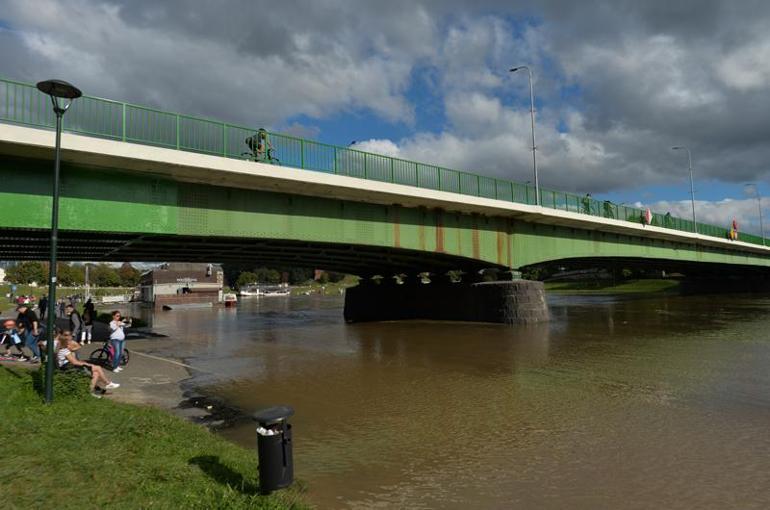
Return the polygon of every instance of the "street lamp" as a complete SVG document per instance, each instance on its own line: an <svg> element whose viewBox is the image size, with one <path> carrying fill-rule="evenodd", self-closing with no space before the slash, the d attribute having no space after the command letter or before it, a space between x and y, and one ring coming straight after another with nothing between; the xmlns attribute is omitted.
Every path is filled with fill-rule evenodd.
<svg viewBox="0 0 770 510"><path fill-rule="evenodd" d="M693 230L697 235L697 224L696 220L695 199L694 193L693 174L691 154L689 148L682 146L674 146L671 150L686 150L688 158L688 162L689 174L691 189L692 216L693 220Z"/></svg>
<svg viewBox="0 0 770 510"><path fill-rule="evenodd" d="M761 235L764 247L765 243L765 234L763 224L763 216L762 211L761 196L756 183L748 183L744 186L753 186L755 191L755 195L757 199L759 214L760 227Z"/></svg>
<svg viewBox="0 0 770 510"><path fill-rule="evenodd" d="M509 72L515 72L521 70L526 70L528 74L530 94L531 133L532 145L533 165L536 201L536 205L540 205L540 200L539 185L537 164L536 157L535 126L535 116L534 99L532 77L531 69L527 66L519 66L510 69Z"/></svg>
<svg viewBox="0 0 770 510"><path fill-rule="evenodd" d="M59 185L62 117L69 108L74 100L82 95L79 89L67 82L59 80L48 80L37 83L37 88L42 92L50 96L56 118L55 159L53 185L52 202L51 240L49 271L49 288L48 297L49 309L54 310L56 301L58 216L59 196ZM55 314L49 312L47 322L47 332L48 336L46 346L45 399L46 403L51 403L53 399L53 375L55 359L54 351Z"/></svg>

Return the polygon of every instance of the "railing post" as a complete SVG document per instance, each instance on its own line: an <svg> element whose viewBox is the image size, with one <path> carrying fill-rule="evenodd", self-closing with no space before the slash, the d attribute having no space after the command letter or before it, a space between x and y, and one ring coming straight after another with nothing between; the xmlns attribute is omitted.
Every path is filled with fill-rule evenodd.
<svg viewBox="0 0 770 510"><path fill-rule="evenodd" d="M176 149L179 150L180 148L180 118L179 114L176 114Z"/></svg>
<svg viewBox="0 0 770 510"><path fill-rule="evenodd" d="M126 140L126 103L122 103L122 141L125 142Z"/></svg>
<svg viewBox="0 0 770 510"><path fill-rule="evenodd" d="M480 175L477 175L477 196L481 196L480 183Z"/></svg>
<svg viewBox="0 0 770 510"><path fill-rule="evenodd" d="M227 124L223 122L222 127L222 133L223 153L223 157L227 157Z"/></svg>
<svg viewBox="0 0 770 510"><path fill-rule="evenodd" d="M364 173L364 179L368 179L367 172L367 153L363 152L364 158L364 163L363 167Z"/></svg>
<svg viewBox="0 0 770 510"><path fill-rule="evenodd" d="M304 147L304 140L300 138L300 168L304 169L305 168Z"/></svg>
<svg viewBox="0 0 770 510"><path fill-rule="evenodd" d="M441 185L441 169L439 168L437 168L437 174L438 190L440 191L442 190Z"/></svg>
<svg viewBox="0 0 770 510"><path fill-rule="evenodd" d="M395 183L394 161L394 159L392 158L390 158L390 181L391 183Z"/></svg>
<svg viewBox="0 0 770 510"><path fill-rule="evenodd" d="M335 145L333 148L333 166L334 174L338 174L338 159L337 148Z"/></svg>

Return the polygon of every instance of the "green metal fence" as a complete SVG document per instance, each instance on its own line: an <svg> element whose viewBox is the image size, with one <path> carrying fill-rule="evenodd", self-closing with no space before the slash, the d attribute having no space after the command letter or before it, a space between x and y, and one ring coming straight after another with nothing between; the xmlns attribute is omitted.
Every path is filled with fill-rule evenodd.
<svg viewBox="0 0 770 510"><path fill-rule="evenodd" d="M445 168L313 141L277 133L269 133L274 159L270 161L284 166L488 198L532 205L536 203L534 186ZM239 159L253 159L245 140L255 134L256 129L94 97L84 96L75 101L63 120L63 130L86 135ZM0 121L53 129L55 121L49 98L30 84L0 78ZM564 192L540 188L541 205L545 207L638 223L642 222L644 210ZM694 232L692 221L656 213L652 217L652 225L688 232ZM729 229L700 223L696 227L699 234L728 239ZM763 237L740 233L739 240L764 246Z"/></svg>

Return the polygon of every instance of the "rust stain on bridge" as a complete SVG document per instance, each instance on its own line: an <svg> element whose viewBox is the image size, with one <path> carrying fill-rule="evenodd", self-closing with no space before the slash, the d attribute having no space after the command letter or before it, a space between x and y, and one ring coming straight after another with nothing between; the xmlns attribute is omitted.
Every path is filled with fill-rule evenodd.
<svg viewBox="0 0 770 510"><path fill-rule="evenodd" d="M436 252L445 252L444 243L444 228L442 214L442 210L436 210Z"/></svg>

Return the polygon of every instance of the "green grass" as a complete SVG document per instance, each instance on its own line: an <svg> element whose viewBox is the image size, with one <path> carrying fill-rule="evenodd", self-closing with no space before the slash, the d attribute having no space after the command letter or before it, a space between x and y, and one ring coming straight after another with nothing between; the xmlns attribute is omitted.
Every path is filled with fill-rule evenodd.
<svg viewBox="0 0 770 510"><path fill-rule="evenodd" d="M46 508L126 508L277 509L306 507L300 488L295 487L266 496L258 495L258 472L255 452L232 444L195 425L156 409L117 403L104 399L98 400L75 390L68 398L63 391L52 405L45 405L33 387L33 373L23 369L0 367L0 421L8 439L0 452L0 477L3 481L2 507L7 509Z"/></svg>
<svg viewBox="0 0 770 510"><path fill-rule="evenodd" d="M549 282L545 283L545 289L550 292L569 294L612 294L645 293L677 292L679 288L679 281L667 279L643 279L641 280L627 280L614 285L611 281L599 280L568 282Z"/></svg>

